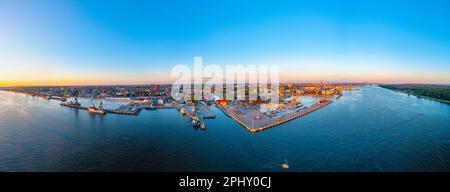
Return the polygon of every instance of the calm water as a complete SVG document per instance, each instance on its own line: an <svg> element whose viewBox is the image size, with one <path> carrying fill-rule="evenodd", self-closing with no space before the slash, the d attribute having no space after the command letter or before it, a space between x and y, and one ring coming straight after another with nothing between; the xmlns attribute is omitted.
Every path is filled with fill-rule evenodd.
<svg viewBox="0 0 450 192"><path fill-rule="evenodd" d="M290 171L450 171L450 105L411 96L376 87L365 87L356 92L346 92L341 99L330 105L306 116L268 130L253 135L215 109L217 118L206 121L207 131L193 129L187 119L183 117L175 110L144 111L138 116L128 116L108 114L104 117L91 115L86 112L59 106L59 101L50 101L23 95L0 91L0 171L285 171L280 168L286 157L290 164Z"/></svg>

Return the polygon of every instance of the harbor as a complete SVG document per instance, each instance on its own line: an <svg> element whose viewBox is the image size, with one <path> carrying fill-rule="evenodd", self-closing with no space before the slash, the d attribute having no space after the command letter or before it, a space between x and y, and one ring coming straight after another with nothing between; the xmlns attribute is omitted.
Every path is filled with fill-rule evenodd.
<svg viewBox="0 0 450 192"><path fill-rule="evenodd" d="M206 103L202 101L201 101L193 103L185 104L179 107L178 110L182 116L186 115L185 116L192 121L193 126L195 127L199 127L204 130L205 129L206 129L205 119L211 119L215 118L215 114L214 113L210 108L207 103Z"/></svg>
<svg viewBox="0 0 450 192"><path fill-rule="evenodd" d="M289 83L281 84L279 90L279 102L271 102L270 97L262 96L256 100L242 100L234 99L230 100L222 99L220 96L212 94L199 100L175 100L172 96L170 87L166 86L130 87L96 87L74 88L54 88L50 87L38 88L16 88L10 89L10 91L40 97L47 100L57 100L61 101L60 106L87 111L93 115L102 115L111 114L137 116L144 110L177 109L180 114L189 120L194 128L206 129L207 119L214 119L216 116L211 108L216 107L228 117L242 126L251 133L262 131L279 125L308 114L328 105L341 98L343 91L349 91L358 90L353 88L354 84L332 84L321 82L319 83ZM259 90L263 92L267 92L267 90ZM194 92L199 91L203 90L194 90ZM129 95L133 97L126 97Z"/></svg>
<svg viewBox="0 0 450 192"><path fill-rule="evenodd" d="M376 160L384 171L420 171L426 169L448 171L450 148L439 145L448 141L447 125L450 106L435 101L422 99L375 87L363 87L357 92L344 92L344 96L330 104L306 115L253 134L213 105L208 106L217 116L213 119L205 119L206 129L194 128L186 116L181 116L177 108L142 110L138 116L107 113L103 115L91 114L86 110L63 106L57 101L0 91L2 105L5 106L0 109L3 133L12 136L12 140L2 140L3 146L0 157L4 159L4 171L13 170L73 171L74 167L82 171L91 171L94 164L97 171L131 171L135 170L156 171L179 171L182 164L185 170L204 171L215 169L219 171L320 171L328 169L357 171L362 170L378 170ZM65 154L60 156L60 160L47 169L48 163L41 154L52 154L52 146L56 146ZM359 166L348 160L348 153L360 157ZM106 109L127 103L112 103L102 100ZM79 99L83 109L93 103L89 100ZM23 141L30 144L21 145L19 151L11 144ZM400 169L390 166L397 163L402 163L409 166ZM427 163L425 168L417 163L424 162L441 162L439 164ZM15 149L18 153L15 159L8 158ZM103 156L80 155L80 153L93 154L108 154ZM428 137L431 128L436 137ZM309 100L302 99L305 106L309 106ZM417 158L406 158L412 154L418 154ZM31 161L22 161L24 156L29 157ZM323 162L337 164L331 167ZM100 101L93 101L97 108ZM287 160L287 166L279 166ZM373 110L378 108L395 110ZM416 115L419 110L424 115ZM115 156L116 151L123 154ZM43 167L37 170L36 165ZM409 147L415 143L417 147ZM112 167L110 162L116 162ZM247 124L251 127L251 120Z"/></svg>
<svg viewBox="0 0 450 192"><path fill-rule="evenodd" d="M258 111L254 110L245 111L248 113L237 112L231 107L224 106L226 107L218 106L218 107L223 113L235 121L242 126L247 130L252 133L262 131L276 126L290 121L308 114L328 105L334 102L330 100L326 100L320 103L316 103L310 106L297 111L292 111L284 113L282 116L277 116L274 118L269 117L263 114Z"/></svg>
<svg viewBox="0 0 450 192"><path fill-rule="evenodd" d="M164 103L163 98L158 98L155 105L151 103L152 99L147 98L145 99L140 99L132 100L128 99L129 102L118 106L113 108L103 108L103 102L100 102L99 106L100 110L96 113L103 114L109 113L114 114L129 115L133 115L137 116L143 110L169 109L175 108L178 106L176 102L170 102ZM90 107L94 107L94 110L96 110L95 105L88 106L84 106L79 102L77 98L75 98L74 101L62 102L59 104L62 106L78 109L85 110L89 110ZM170 99L165 99L168 100Z"/></svg>
<svg viewBox="0 0 450 192"><path fill-rule="evenodd" d="M308 107L305 107L300 110L294 111L288 111L280 115L274 117L270 117L260 112L253 109L246 109L240 108L238 109L234 106L228 106L214 105L219 109L227 116L235 121L247 130L253 133L265 130L287 122L308 114L334 102L330 100L326 100L314 104ZM181 114L191 120L194 127L206 128L205 119L211 119L215 118L215 114L206 103L202 102L202 103L197 102L196 104L192 103L188 105L182 105L177 108L180 113ZM103 109L104 113L100 112L96 112L101 115L108 113L126 115L133 115L137 116L143 110L169 109L177 107L173 106L160 106L156 107L152 106L144 106L130 103L125 105L122 105L114 109ZM59 105L71 108L90 111L89 110L91 106L82 106L78 103L64 102Z"/></svg>

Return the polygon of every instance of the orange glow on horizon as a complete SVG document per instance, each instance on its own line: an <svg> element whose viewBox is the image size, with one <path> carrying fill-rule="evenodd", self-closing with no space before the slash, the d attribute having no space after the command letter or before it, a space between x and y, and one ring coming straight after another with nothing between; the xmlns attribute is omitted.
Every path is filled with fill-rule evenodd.
<svg viewBox="0 0 450 192"><path fill-rule="evenodd" d="M283 82L291 81L298 82L318 82L322 81L329 82L363 82L386 83L450 83L450 77L444 76L429 76L412 74L406 75L384 74L360 74L356 75L351 73L347 74L319 73L301 73L302 75L291 73L285 73L280 75L280 80ZM50 78L38 78L18 79L10 80L0 79L0 87L19 86L64 86L87 85L115 85L138 84L163 83L169 83L173 82L178 78L170 78L169 76L157 75L153 75L145 77L139 77L129 78L125 76L116 76L112 77L102 76L98 76L94 77L90 76Z"/></svg>

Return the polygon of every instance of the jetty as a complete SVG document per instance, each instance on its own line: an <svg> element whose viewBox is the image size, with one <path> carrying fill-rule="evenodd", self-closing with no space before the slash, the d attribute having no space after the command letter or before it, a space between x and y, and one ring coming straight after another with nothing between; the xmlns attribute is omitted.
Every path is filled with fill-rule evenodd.
<svg viewBox="0 0 450 192"><path fill-rule="evenodd" d="M202 102L198 102L194 104L180 106L178 109L180 113L180 114L185 115L189 119L193 121L193 126L196 127L201 127L199 128L204 129L206 128L205 121L203 120L208 119L215 118L215 114L214 113L206 103Z"/></svg>

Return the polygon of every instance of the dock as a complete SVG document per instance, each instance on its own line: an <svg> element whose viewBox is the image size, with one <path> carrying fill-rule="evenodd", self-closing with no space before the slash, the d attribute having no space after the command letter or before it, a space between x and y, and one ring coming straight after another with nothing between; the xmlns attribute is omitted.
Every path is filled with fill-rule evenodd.
<svg viewBox="0 0 450 192"><path fill-rule="evenodd" d="M204 129L206 128L205 123L205 119L208 119L215 118L215 114L214 113L206 103L202 102L198 102L193 105L186 105L180 106L180 110L181 108L184 112L185 110L185 114L188 119L192 120L196 119L196 120L200 121L200 126L203 130Z"/></svg>
<svg viewBox="0 0 450 192"><path fill-rule="evenodd" d="M106 109L104 110L108 113L116 114L129 115L139 115L140 112L145 109L145 110L164 109L169 109L177 107L175 106L145 106L133 104L125 104L127 105L122 105L114 109ZM75 105L67 103L62 103L59 105L63 106L78 109L84 110L88 110L88 108L84 106Z"/></svg>
<svg viewBox="0 0 450 192"><path fill-rule="evenodd" d="M192 105L187 105L181 106L186 113L187 114L191 112L194 107L195 107L195 115L199 117L200 118L206 119L210 119L215 118L215 114L214 113L210 108L209 106L202 104L198 103L200 104Z"/></svg>
<svg viewBox="0 0 450 192"><path fill-rule="evenodd" d="M223 113L229 117L234 120L250 132L253 133L265 130L273 127L287 122L303 116L308 114L321 108L333 103L333 101L328 100L321 103L316 103L306 108L296 112L292 112L278 119L276 118L269 118L267 117L261 120L256 120L256 122L253 118L251 122L244 122L246 118L240 118L233 114L223 107L218 107Z"/></svg>
<svg viewBox="0 0 450 192"><path fill-rule="evenodd" d="M59 105L73 108L84 110L88 110L88 108L83 106L69 104L67 103L62 103Z"/></svg>
<svg viewBox="0 0 450 192"><path fill-rule="evenodd" d="M108 113L118 114L131 115L138 115L139 113L142 109L136 110L124 110L120 108L118 109L106 109L104 110ZM84 110L88 110L88 107L77 105L75 105L67 103L62 103L59 105L63 106L77 109Z"/></svg>
<svg viewBox="0 0 450 192"><path fill-rule="evenodd" d="M257 109L243 109L247 111L243 114L241 109L228 106L223 106L217 105L218 108L226 115L238 123L250 132L253 133L265 130L298 118L308 114L332 103L332 100L325 100L325 101L316 103L308 107L306 107L297 111L293 110L285 111L281 112L275 116L268 116L259 112ZM181 106L186 113L186 115L190 120L197 119L204 125L204 119L215 118L214 112L206 104L200 103L193 105L187 105ZM114 109L104 109L107 113L127 115L138 115L144 109L149 110L167 108L176 108L176 105L164 106L147 106L128 103L130 104L122 105ZM61 103L60 105L77 109L88 110L88 107L66 103ZM194 112L191 111L195 108Z"/></svg>

